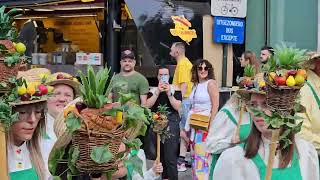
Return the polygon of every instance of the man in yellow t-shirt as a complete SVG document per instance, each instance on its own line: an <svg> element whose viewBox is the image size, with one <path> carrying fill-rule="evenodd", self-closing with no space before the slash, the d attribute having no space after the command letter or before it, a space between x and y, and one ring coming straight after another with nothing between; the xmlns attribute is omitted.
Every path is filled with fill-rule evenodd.
<svg viewBox="0 0 320 180"><path fill-rule="evenodd" d="M183 98L181 108L181 120L180 127L181 131L180 134L181 138L180 151L180 158L178 164L178 171L183 172L181 171L186 171L186 169L184 159L187 149L188 139L184 130L185 124L187 119L188 113L191 107L191 103L189 99L188 98L192 90L191 75L192 64L189 60L185 55L185 47L184 43L180 42L177 42L172 44L170 52L170 56L176 60L177 61L177 65L175 71L173 79L173 85L181 90L182 96Z"/></svg>

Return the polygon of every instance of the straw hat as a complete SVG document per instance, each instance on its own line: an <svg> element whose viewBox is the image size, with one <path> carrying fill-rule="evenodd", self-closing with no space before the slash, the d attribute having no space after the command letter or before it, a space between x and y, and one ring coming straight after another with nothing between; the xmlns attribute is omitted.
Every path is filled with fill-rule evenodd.
<svg viewBox="0 0 320 180"><path fill-rule="evenodd" d="M310 68L310 65L311 67L314 63L315 62L320 60L320 52L316 52L314 51L312 52L308 52L307 55L309 56L309 60L305 61L306 62L302 65L306 68Z"/></svg>
<svg viewBox="0 0 320 180"><path fill-rule="evenodd" d="M65 121L64 113L62 112L61 112L56 119L54 123L54 131L57 137L57 140L53 146L53 147L49 155L49 161L54 155L56 150L58 150L65 147L71 142L72 138L72 136L68 131ZM82 101L83 100L79 97L69 103L65 108L70 107L68 106L74 105L78 102Z"/></svg>
<svg viewBox="0 0 320 180"><path fill-rule="evenodd" d="M27 84L37 84L38 87L42 82L43 75L49 75L51 71L45 68L34 68L36 69L31 69L27 71L19 71L17 77L17 79L23 78L22 79L26 80ZM29 94L30 96L29 100L22 100L20 95L17 99L16 99L8 103L12 106L16 106L32 104L42 102L47 101L48 95L48 94L41 95L40 93L40 96L35 96L31 94ZM14 88L13 87L12 91L16 91L18 89ZM13 93L17 93L15 92L10 92Z"/></svg>
<svg viewBox="0 0 320 180"><path fill-rule="evenodd" d="M80 84L78 80L74 77L71 75L67 73L62 72L58 72L51 75L47 78L47 80L46 84L51 85L49 86L54 86L59 84L63 84L69 86L74 90L75 94L75 96L78 96L79 94L79 88Z"/></svg>

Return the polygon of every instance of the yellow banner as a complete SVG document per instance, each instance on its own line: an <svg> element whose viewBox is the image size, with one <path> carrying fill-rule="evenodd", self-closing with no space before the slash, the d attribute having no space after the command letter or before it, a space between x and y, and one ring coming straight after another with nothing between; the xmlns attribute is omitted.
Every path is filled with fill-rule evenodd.
<svg viewBox="0 0 320 180"><path fill-rule="evenodd" d="M196 30L194 29L190 29L192 25L191 24L184 16L171 16L172 19L174 24L175 24L175 28L171 29L170 30L171 35L180 37L180 38L188 44L192 41L193 38L197 38Z"/></svg>

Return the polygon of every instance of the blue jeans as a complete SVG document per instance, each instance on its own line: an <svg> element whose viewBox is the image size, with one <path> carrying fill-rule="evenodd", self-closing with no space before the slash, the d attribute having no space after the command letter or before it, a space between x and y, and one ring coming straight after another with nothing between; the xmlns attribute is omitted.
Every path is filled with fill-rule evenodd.
<svg viewBox="0 0 320 180"><path fill-rule="evenodd" d="M181 111L181 115L180 128L181 130L184 129L188 116L188 114L191 108L191 101L187 98L182 100Z"/></svg>

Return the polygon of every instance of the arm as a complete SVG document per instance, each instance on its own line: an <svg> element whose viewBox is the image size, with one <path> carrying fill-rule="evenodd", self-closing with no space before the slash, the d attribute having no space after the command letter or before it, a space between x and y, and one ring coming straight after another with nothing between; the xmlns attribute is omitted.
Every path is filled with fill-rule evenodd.
<svg viewBox="0 0 320 180"><path fill-rule="evenodd" d="M146 104L147 99L147 95L140 95L140 98L141 106L145 106Z"/></svg>
<svg viewBox="0 0 320 180"><path fill-rule="evenodd" d="M168 83L165 87L167 94L169 100L172 107L177 111L179 111L181 107L181 101L176 99L174 96L174 94L172 94L171 87Z"/></svg>
<svg viewBox="0 0 320 180"><path fill-rule="evenodd" d="M186 82L182 83L180 85L181 94L182 92L182 96L183 98L185 94L187 90L187 88L188 86Z"/></svg>
<svg viewBox="0 0 320 180"><path fill-rule="evenodd" d="M211 113L211 121L214 118L218 110L219 104L219 89L217 84L215 80L210 80L208 84L208 90L212 106Z"/></svg>
<svg viewBox="0 0 320 180"><path fill-rule="evenodd" d="M145 106L146 105L147 95L148 91L149 93L149 86L148 82L146 78L142 76L142 80L139 82L141 82L139 87L140 99L141 106Z"/></svg>
<svg viewBox="0 0 320 180"><path fill-rule="evenodd" d="M150 92L152 93L152 96L146 100L146 106L147 108L151 108L155 103L160 93L160 90L159 92L158 87L155 91L154 89L154 92Z"/></svg>

